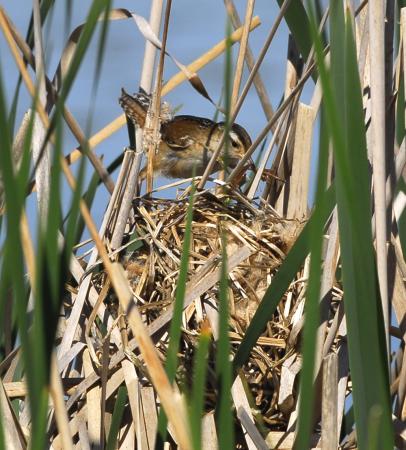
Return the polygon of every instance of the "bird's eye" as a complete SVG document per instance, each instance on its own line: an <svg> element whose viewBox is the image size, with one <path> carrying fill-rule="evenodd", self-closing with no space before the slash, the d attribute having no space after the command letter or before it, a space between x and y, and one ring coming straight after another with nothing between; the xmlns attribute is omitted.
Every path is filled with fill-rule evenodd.
<svg viewBox="0 0 406 450"><path fill-rule="evenodd" d="M239 147L238 146L238 142L234 140L231 139L232 146L235 148Z"/></svg>

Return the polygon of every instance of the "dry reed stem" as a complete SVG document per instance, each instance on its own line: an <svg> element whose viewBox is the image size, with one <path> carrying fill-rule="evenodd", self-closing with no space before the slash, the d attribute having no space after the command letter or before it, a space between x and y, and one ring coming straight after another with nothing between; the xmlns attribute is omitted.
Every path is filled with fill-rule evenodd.
<svg viewBox="0 0 406 450"><path fill-rule="evenodd" d="M388 367L390 367L390 340L389 336L390 316L390 307L388 293L387 241L386 212L386 189L385 126L386 103L385 98L385 76L384 31L385 21L384 4L378 0L369 0L369 37L370 71L371 81L370 85L371 93L371 131L372 137L371 146L373 157L373 169L372 174L373 178L376 231L376 243L377 265L380 295L385 328L386 344L388 355Z"/></svg>
<svg viewBox="0 0 406 450"><path fill-rule="evenodd" d="M45 143L46 131L36 113L34 114L33 131L31 140L33 163L36 168L35 173L35 178L38 189L37 195L38 209L40 220L40 227L45 228L44 220L48 215L48 210L50 190L50 182L51 162L49 145ZM37 81L37 94L40 102L45 103L46 99L45 76L44 50L43 45L39 0L34 0L33 5L33 23L35 54L35 69Z"/></svg>
<svg viewBox="0 0 406 450"><path fill-rule="evenodd" d="M249 29L250 24L252 19L255 2L255 0L247 0L245 18L243 28L242 36L239 49L235 70L235 74L233 84L231 98L231 111L234 108L238 98L242 77L244 62L246 55L248 45Z"/></svg>
<svg viewBox="0 0 406 450"><path fill-rule="evenodd" d="M96 447L100 445L101 427L101 411L100 407L101 403L101 388L98 386L94 386L86 392L87 416L87 425L89 439ZM91 360L89 349L85 349L83 352L82 359L83 368L85 377L87 377L94 372Z"/></svg>
<svg viewBox="0 0 406 450"><path fill-rule="evenodd" d="M289 184L293 178L291 174L293 159L293 149L295 141L295 130L298 104L301 93L301 88L296 92L294 100L286 116L286 123L282 132L282 136L278 140L279 148L272 164L271 173L275 174L275 178L270 178L265 187L262 197L275 206L277 210L284 215L289 204L286 193L289 189ZM290 96L294 87L298 82L299 72L302 73L301 67L302 63L295 44L290 36L288 46L288 58L286 71L285 88L284 94L285 98ZM313 95L310 106L315 110L315 117L320 106L322 94L320 82L318 79ZM312 47L307 58L304 73L313 65L314 50ZM327 20L329 9L327 8L321 20L319 27L320 34L322 32ZM278 179L286 182L281 187ZM325 60L329 58L328 52Z"/></svg>
<svg viewBox="0 0 406 450"><path fill-rule="evenodd" d="M331 324L329 332L334 331L330 336L325 334L328 327L330 311L336 272L339 256L339 247L338 224L337 209L335 209L330 222L328 233L328 242L325 256L323 262L324 269L322 275L320 293L320 322L317 333L315 360L315 376L318 376L322 364L322 360L327 354L332 344L336 334L334 323ZM336 314L337 320L341 317L338 307Z"/></svg>
<svg viewBox="0 0 406 450"><path fill-rule="evenodd" d="M281 130L287 117L286 111L281 117L272 136L271 140L262 156L261 160L259 164L248 192L246 197L251 200L253 199L257 190L263 174L267 163L270 157L272 151L280 135Z"/></svg>
<svg viewBox="0 0 406 450"><path fill-rule="evenodd" d="M267 450L269 447L256 427L254 422L251 416L251 412L248 408L238 407L237 410L237 416L242 426L245 433L247 434L246 439L247 445L249 449L257 450Z"/></svg>
<svg viewBox="0 0 406 450"><path fill-rule="evenodd" d="M248 46L249 28L252 18L255 0L247 0L246 9L246 13L243 28L242 36L239 48L236 65L234 71L235 72L230 100L230 111L233 111L238 98L242 77L243 72L244 62L246 55ZM225 178L226 172L223 168L218 175L218 179L223 181ZM220 186L216 186L216 192L220 193L222 188ZM231 8L226 8L229 10Z"/></svg>
<svg viewBox="0 0 406 450"><path fill-rule="evenodd" d="M140 81L140 85L148 94L151 90L153 75L155 57L157 49L152 43L146 40L145 44L145 48ZM163 6L163 0L153 0L151 4L151 9L149 22L152 30L156 36L158 36L161 23Z"/></svg>
<svg viewBox="0 0 406 450"><path fill-rule="evenodd" d="M269 122L273 114L273 111L266 88L260 75L259 71L254 78L254 84L263 109L266 117ZM241 21L239 17L238 12L233 1L231 0L225 0L226 8L232 22L234 29L238 29L242 26ZM255 59L248 44L245 55L247 66L249 71L252 71L255 64Z"/></svg>
<svg viewBox="0 0 406 450"><path fill-rule="evenodd" d="M85 277L80 283L79 290L72 308L62 340L58 348L58 356L65 354L71 346L77 326L79 322L85 300L88 296L90 286L90 292L89 299L92 306L94 307L99 296L95 290L90 284L91 280L88 276L84 276L83 271L80 278ZM126 152L121 167L117 182L109 203L99 231L101 237L106 231L113 209L117 207L121 184L121 178L126 176L130 172L129 168L130 162L130 153ZM96 262L98 254L97 249L93 249L92 253L89 259L88 268L92 266ZM103 304L97 310L100 318L100 313L103 313L102 321L105 313ZM120 338L113 335L113 339L120 348ZM107 324L111 326L111 319Z"/></svg>
<svg viewBox="0 0 406 450"><path fill-rule="evenodd" d="M140 427L141 427L140 397L140 387L138 379L137 373L134 366L130 361L125 359L121 362L121 366L123 371L125 383L127 388L132 419L137 440L140 441L142 435Z"/></svg>
<svg viewBox="0 0 406 450"><path fill-rule="evenodd" d="M214 417L214 413L208 413L203 417L202 422L202 440L203 450L217 450L218 446L217 429L216 429Z"/></svg>
<svg viewBox="0 0 406 450"><path fill-rule="evenodd" d="M153 163L158 144L160 140L159 132L160 128L161 108L162 81L163 77L164 66L169 23L172 0L167 0L166 7L162 43L156 76L156 85L153 94L151 107L149 113L153 115L151 118L147 116L147 123L146 127L151 129L152 131L146 151L148 156L147 167L147 176L146 180L147 186L147 193L150 193L153 189Z"/></svg>
<svg viewBox="0 0 406 450"><path fill-rule="evenodd" d="M244 61L246 56L248 46L249 30L249 26L252 19L255 2L255 0L247 0L245 18L243 27L243 31L238 53L236 66L235 67L235 73L232 87L230 111L233 111L234 108L238 99L239 92L241 83L244 65ZM221 181L225 179L225 170L221 170L218 177Z"/></svg>

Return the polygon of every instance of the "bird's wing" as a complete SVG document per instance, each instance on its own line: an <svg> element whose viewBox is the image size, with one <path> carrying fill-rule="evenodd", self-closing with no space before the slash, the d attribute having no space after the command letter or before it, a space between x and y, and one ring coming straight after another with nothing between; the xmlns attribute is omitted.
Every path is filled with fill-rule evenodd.
<svg viewBox="0 0 406 450"><path fill-rule="evenodd" d="M197 133L200 127L204 128L208 128L216 124L210 120L203 118L185 115L180 115L175 117L170 121L161 125L161 132L162 138L172 150L179 151L185 150L195 143L198 135Z"/></svg>

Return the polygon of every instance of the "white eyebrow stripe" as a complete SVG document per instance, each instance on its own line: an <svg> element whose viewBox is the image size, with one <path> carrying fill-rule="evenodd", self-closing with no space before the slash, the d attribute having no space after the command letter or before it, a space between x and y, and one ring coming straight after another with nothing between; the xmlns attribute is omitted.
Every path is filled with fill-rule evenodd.
<svg viewBox="0 0 406 450"><path fill-rule="evenodd" d="M231 130L230 131L229 136L230 134L230 139L238 143L239 141L240 143L240 139L238 135L238 134Z"/></svg>

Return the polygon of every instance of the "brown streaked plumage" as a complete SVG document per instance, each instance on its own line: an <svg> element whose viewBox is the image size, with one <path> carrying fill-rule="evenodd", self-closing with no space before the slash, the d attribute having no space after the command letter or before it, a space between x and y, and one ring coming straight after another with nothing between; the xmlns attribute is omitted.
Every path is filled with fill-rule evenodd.
<svg viewBox="0 0 406 450"><path fill-rule="evenodd" d="M217 123L209 119L187 115L178 115L171 119L162 122L160 130L161 136L158 152L154 158L153 164L154 170L169 178L186 178L195 175L202 175L213 153L217 147L224 131L224 122ZM131 96L123 89L119 102L125 113L133 122L137 126L144 128L150 100L150 96L142 93ZM230 145L229 145L227 166L234 168L251 145L251 138L243 127L237 124L233 124L230 131ZM213 172L220 170L223 166L220 160L214 166ZM146 173L145 167L141 172L140 177L145 179ZM221 159L225 158L223 152Z"/></svg>

